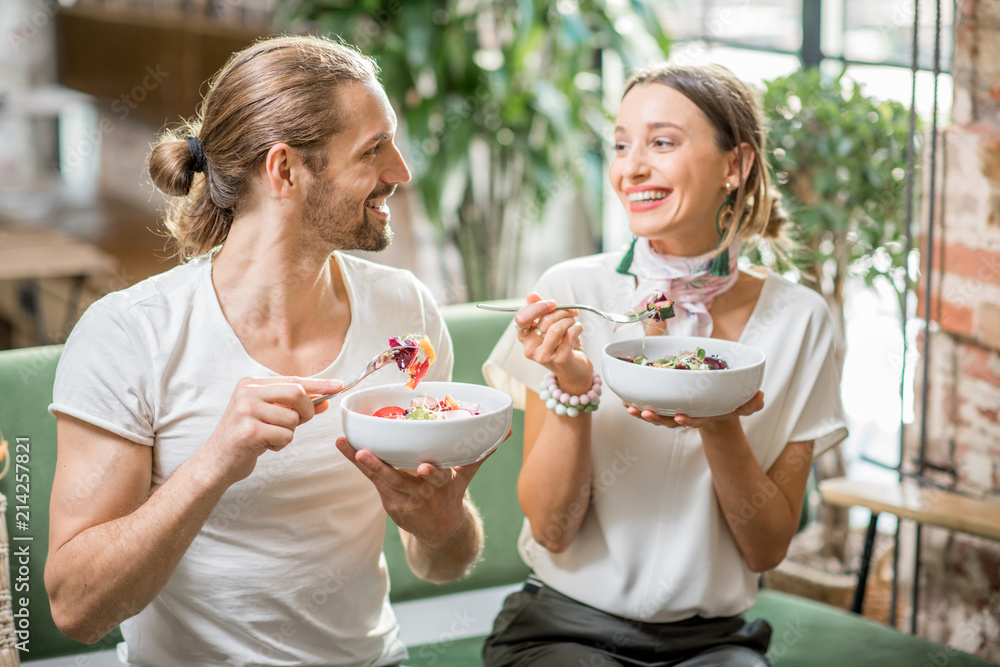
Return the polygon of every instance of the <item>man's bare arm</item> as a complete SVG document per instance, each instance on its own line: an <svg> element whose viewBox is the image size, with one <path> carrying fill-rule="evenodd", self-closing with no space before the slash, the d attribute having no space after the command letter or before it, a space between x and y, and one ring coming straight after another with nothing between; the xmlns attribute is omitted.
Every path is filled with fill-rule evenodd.
<svg viewBox="0 0 1000 667"><path fill-rule="evenodd" d="M96 642L121 621L141 611L161 590L225 491L234 483L250 475L263 452L280 450L291 442L295 428L329 406L325 402L314 408L309 396L337 390L342 384L337 380L274 377L241 379L216 431L160 486L151 493L152 448L134 443L91 424L66 416L58 416L58 459L50 509L50 548L44 573L54 621L67 636L88 643Z"/></svg>
<svg viewBox="0 0 1000 667"><path fill-rule="evenodd" d="M66 636L89 644L97 641L123 620L141 611L160 591L225 490L202 466L197 455L180 467L172 477L150 495L152 448L134 443L102 429L67 416L58 417L58 464L54 482L50 513L50 551L46 562L45 579L55 623Z"/></svg>
<svg viewBox="0 0 1000 667"><path fill-rule="evenodd" d="M367 450L355 450L345 438L338 438L337 447L375 486L386 512L399 528L410 569L420 578L433 583L446 583L461 578L478 558L483 546L483 532L481 519L467 491L469 483L483 461L460 467L440 469L423 462L413 474L394 469Z"/></svg>
<svg viewBox="0 0 1000 667"><path fill-rule="evenodd" d="M442 584L458 580L466 574L479 558L484 544L484 535L481 517L467 492L463 501L464 514L459 527L448 539L439 545L429 545L403 529L399 528L400 535L404 546L408 564L413 572L420 578L431 583Z"/></svg>

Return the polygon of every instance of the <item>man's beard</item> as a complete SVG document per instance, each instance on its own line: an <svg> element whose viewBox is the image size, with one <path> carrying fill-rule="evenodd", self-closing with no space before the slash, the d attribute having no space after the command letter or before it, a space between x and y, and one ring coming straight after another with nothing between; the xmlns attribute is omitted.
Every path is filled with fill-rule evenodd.
<svg viewBox="0 0 1000 667"><path fill-rule="evenodd" d="M386 249L391 244L393 232L387 221L376 219L369 213L367 205L363 207L362 213L359 217L352 203L337 197L334 187L325 181L315 181L306 197L304 217L308 228L318 235L323 242L330 244L336 249L378 252ZM369 199L381 199L389 196L396 190L394 185L382 191L371 195Z"/></svg>

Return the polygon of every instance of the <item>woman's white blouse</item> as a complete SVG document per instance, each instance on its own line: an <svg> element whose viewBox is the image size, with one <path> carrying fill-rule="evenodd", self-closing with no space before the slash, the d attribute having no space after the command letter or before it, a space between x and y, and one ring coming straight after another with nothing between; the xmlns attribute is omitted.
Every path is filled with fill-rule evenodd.
<svg viewBox="0 0 1000 667"><path fill-rule="evenodd" d="M672 622L693 616L712 617L736 615L753 606L758 580L741 555L717 501L709 468L697 429L672 429L651 425L628 415L619 398L606 387L601 405L593 415L591 504L576 538L564 553L551 553L534 540L526 520L519 542L521 555L546 585L584 603L622 617L651 622ZM789 442L814 441L814 457L840 442L847 434L840 396L840 357L837 332L825 300L815 292L769 272L758 301L739 341L761 349L766 357L763 385L765 409L741 420L750 445L764 470L769 469ZM533 291L561 302L586 303L605 310L625 312L634 286L634 277L615 273L620 252L573 259L547 270ZM525 387L536 392L546 369L525 358L512 326L502 337L482 369L489 384L510 392L517 406L523 408ZM582 311L583 349L600 373L602 348L608 343L641 336L641 325L619 326ZM738 518L749 519L779 491L775 484L766 484L741 502Z"/></svg>

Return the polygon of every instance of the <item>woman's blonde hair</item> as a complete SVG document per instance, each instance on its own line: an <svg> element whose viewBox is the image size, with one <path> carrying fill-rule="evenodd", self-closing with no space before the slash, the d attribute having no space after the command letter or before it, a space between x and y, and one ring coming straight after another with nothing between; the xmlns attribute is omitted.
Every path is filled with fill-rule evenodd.
<svg viewBox="0 0 1000 667"><path fill-rule="evenodd" d="M767 142L757 99L750 88L725 67L715 64L696 66L662 64L641 70L630 77L625 86L625 95L636 86L656 83L665 85L681 93L695 104L705 115L714 129L717 146L723 152L738 150L741 175L733 191L735 199L721 247L726 247L733 239L747 240L759 237L784 245L783 229L789 218L780 203L780 195L772 189L766 156ZM743 174L744 144L754 154L748 173ZM740 220L741 224L731 224L733 220Z"/></svg>
<svg viewBox="0 0 1000 667"><path fill-rule="evenodd" d="M165 131L154 146L149 159L149 173L157 189L179 198L171 203L164 221L182 261L197 256L222 243L227 238L239 201L250 193L250 186L272 145L284 142L297 151L313 174L326 169L328 144L341 125L341 109L335 90L344 83L377 81L378 69L373 61L343 43L316 36L285 36L261 40L233 56L211 81L197 117ZM192 152L188 136L199 139L203 157Z"/></svg>

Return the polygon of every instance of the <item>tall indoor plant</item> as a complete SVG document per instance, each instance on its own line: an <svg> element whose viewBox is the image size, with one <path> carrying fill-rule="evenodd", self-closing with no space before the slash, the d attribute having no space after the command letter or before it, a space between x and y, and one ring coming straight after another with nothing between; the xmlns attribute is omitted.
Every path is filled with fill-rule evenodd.
<svg viewBox="0 0 1000 667"><path fill-rule="evenodd" d="M641 0L522 0L516 3L493 0L364 0L354 3L335 0L279 0L278 15L294 30L312 29L338 35L375 57L382 70L382 80L404 126L410 163L426 212L445 242L455 244L462 258L466 298L475 300L508 296L518 272L524 226L538 218L550 198L565 188L576 188L599 211L598 196L606 119L603 103L601 71L602 55L610 50L629 66L664 58L669 43L653 11ZM577 232L599 238L598 230L583 224Z"/></svg>
<svg viewBox="0 0 1000 667"><path fill-rule="evenodd" d="M904 104L863 94L860 84L849 80L842 71L837 75L828 75L819 68L809 68L766 82L763 105L772 148L769 161L794 222L800 247L799 265L808 283L826 296L836 316L843 313L845 280L852 274L862 277L869 286L881 280L895 291L902 307L910 286L906 272L905 185L910 111ZM914 156L920 146L914 141Z"/></svg>
<svg viewBox="0 0 1000 667"><path fill-rule="evenodd" d="M825 296L843 331L844 287L850 275L860 276L870 287L881 281L896 293L902 318L911 288L906 251L906 177L908 145L910 141L910 111L905 105L865 94L859 84L846 78L844 71L832 76L818 68L809 68L766 82L762 100L772 150L768 161L790 213L799 247L794 263L808 284ZM820 516L824 530L823 555L845 561L848 511L822 506ZM844 475L845 466L839 452L818 460L816 478ZM919 132L911 145L913 164L919 164Z"/></svg>

